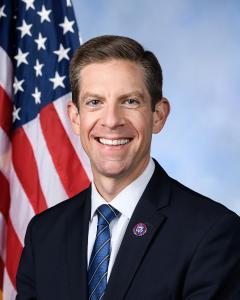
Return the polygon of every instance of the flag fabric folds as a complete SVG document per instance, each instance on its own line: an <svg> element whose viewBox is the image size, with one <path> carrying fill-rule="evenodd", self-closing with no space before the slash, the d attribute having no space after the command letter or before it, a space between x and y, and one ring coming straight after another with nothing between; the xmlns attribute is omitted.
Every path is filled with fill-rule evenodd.
<svg viewBox="0 0 240 300"><path fill-rule="evenodd" d="M34 215L76 194L88 186L91 173L87 157L83 150L77 137L73 135L67 117L66 111L67 103L71 98L68 74L69 63L74 51L79 45L79 38L77 24L75 19L72 5L70 0L0 0L0 299L9 300L15 299L16 293L15 275L24 243L24 237L27 225Z"/></svg>

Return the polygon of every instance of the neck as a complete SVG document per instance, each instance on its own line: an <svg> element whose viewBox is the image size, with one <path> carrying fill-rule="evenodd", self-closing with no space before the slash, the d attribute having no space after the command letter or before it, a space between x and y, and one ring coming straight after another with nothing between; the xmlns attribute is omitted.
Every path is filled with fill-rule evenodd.
<svg viewBox="0 0 240 300"><path fill-rule="evenodd" d="M142 169L137 171L139 172L134 172L132 173L128 176L120 177L122 176L113 177L109 177L101 175L102 176L95 176L93 172L94 182L96 187L101 196L108 202L110 202L126 187L130 184L142 174L147 166L149 161L149 159L147 160Z"/></svg>

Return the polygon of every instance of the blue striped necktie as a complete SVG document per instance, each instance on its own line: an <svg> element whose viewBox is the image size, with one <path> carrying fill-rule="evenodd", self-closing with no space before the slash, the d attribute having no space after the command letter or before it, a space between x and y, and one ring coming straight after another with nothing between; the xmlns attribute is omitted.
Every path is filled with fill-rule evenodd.
<svg viewBox="0 0 240 300"><path fill-rule="evenodd" d="M114 218L120 213L109 205L103 203L97 210L98 215L98 219L97 232L95 242L91 256L88 269L88 280L89 296L89 300L100 300L104 295L107 283L107 275L110 256L110 232L109 225Z"/></svg>

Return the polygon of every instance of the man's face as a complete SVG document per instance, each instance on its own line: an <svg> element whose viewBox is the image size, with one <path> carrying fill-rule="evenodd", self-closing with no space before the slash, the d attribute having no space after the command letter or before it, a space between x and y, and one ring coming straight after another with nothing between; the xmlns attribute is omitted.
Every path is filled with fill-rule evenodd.
<svg viewBox="0 0 240 300"><path fill-rule="evenodd" d="M151 140L152 133L157 133L162 128L164 121L159 110L152 113L150 96L145 85L143 69L138 65L132 62L121 60L113 60L103 63L93 63L83 68L80 75L79 114L72 105L69 113L75 133L80 134L81 142L89 158L95 180L101 177L123 178L127 184L136 178L144 169L149 161ZM71 108L73 112L74 117L71 117Z"/></svg>

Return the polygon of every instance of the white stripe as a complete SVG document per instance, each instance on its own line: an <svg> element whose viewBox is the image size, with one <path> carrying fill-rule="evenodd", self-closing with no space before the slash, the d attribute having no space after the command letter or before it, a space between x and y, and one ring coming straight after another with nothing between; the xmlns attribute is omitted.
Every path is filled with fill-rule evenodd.
<svg viewBox="0 0 240 300"><path fill-rule="evenodd" d="M5 267L4 271L3 286L3 300L14 300L16 297L16 291L12 284L8 275L8 273Z"/></svg>
<svg viewBox="0 0 240 300"><path fill-rule="evenodd" d="M107 255L107 256L103 258L103 259L99 264L95 270L90 280L89 281L88 285L90 285L91 282L94 276L100 267L103 263L104 262L111 256L109 255Z"/></svg>
<svg viewBox="0 0 240 300"><path fill-rule="evenodd" d="M108 240L104 242L94 255L93 258L92 258L88 268L89 270L96 256L102 249L110 240L109 238Z"/></svg>
<svg viewBox="0 0 240 300"><path fill-rule="evenodd" d="M80 138L76 135L73 132L67 112L67 105L68 103L71 99L71 93L68 93L62 97L57 100L53 102L55 108L61 121L64 128L67 133L76 152L88 177L91 182L92 178L92 173L89 160L87 155L84 150L80 142Z"/></svg>
<svg viewBox="0 0 240 300"><path fill-rule="evenodd" d="M105 272L101 278L99 280L97 284L91 294L89 298L90 299L97 288L102 280L107 274L107 272Z"/></svg>
<svg viewBox="0 0 240 300"><path fill-rule="evenodd" d="M97 239L100 234L107 228L110 226L106 225L105 227L98 232L96 238L94 239Z"/></svg>
<svg viewBox="0 0 240 300"><path fill-rule="evenodd" d="M111 205L108 205L108 206L114 214L115 216L116 218L117 216L117 215L115 211Z"/></svg>
<svg viewBox="0 0 240 300"><path fill-rule="evenodd" d="M105 220L109 225L110 223L109 222L103 214L98 208L97 210L99 213ZM102 224L101 223L101 225L102 225Z"/></svg>
<svg viewBox="0 0 240 300"><path fill-rule="evenodd" d="M3 215L0 211L0 255L3 261L5 262L5 259L6 255L4 245L5 247L6 241L6 223Z"/></svg>
<svg viewBox="0 0 240 300"><path fill-rule="evenodd" d="M105 290L101 296L100 296L99 300L101 300L105 293Z"/></svg>
<svg viewBox="0 0 240 300"><path fill-rule="evenodd" d="M11 153L11 144L9 139L4 130L0 127L0 170L4 175L7 179L9 176L10 165Z"/></svg>
<svg viewBox="0 0 240 300"><path fill-rule="evenodd" d="M0 84L6 92L10 98L11 100L12 94L12 65L11 61L9 57L5 51L1 46L0 48L0 60L1 64L0 79Z"/></svg>
<svg viewBox="0 0 240 300"><path fill-rule="evenodd" d="M17 176L13 167L11 167L10 172L10 176L9 180L10 184L10 195L11 201L9 214L14 228L22 245L24 244L24 239L28 223L35 214L30 202L25 193L20 182L19 181Z"/></svg>
<svg viewBox="0 0 240 300"><path fill-rule="evenodd" d="M23 128L32 146L37 166L39 175L39 179L42 190L49 208L50 207L68 198L67 194L62 184L47 147L45 139L40 125L39 114L35 119L23 126Z"/></svg>

